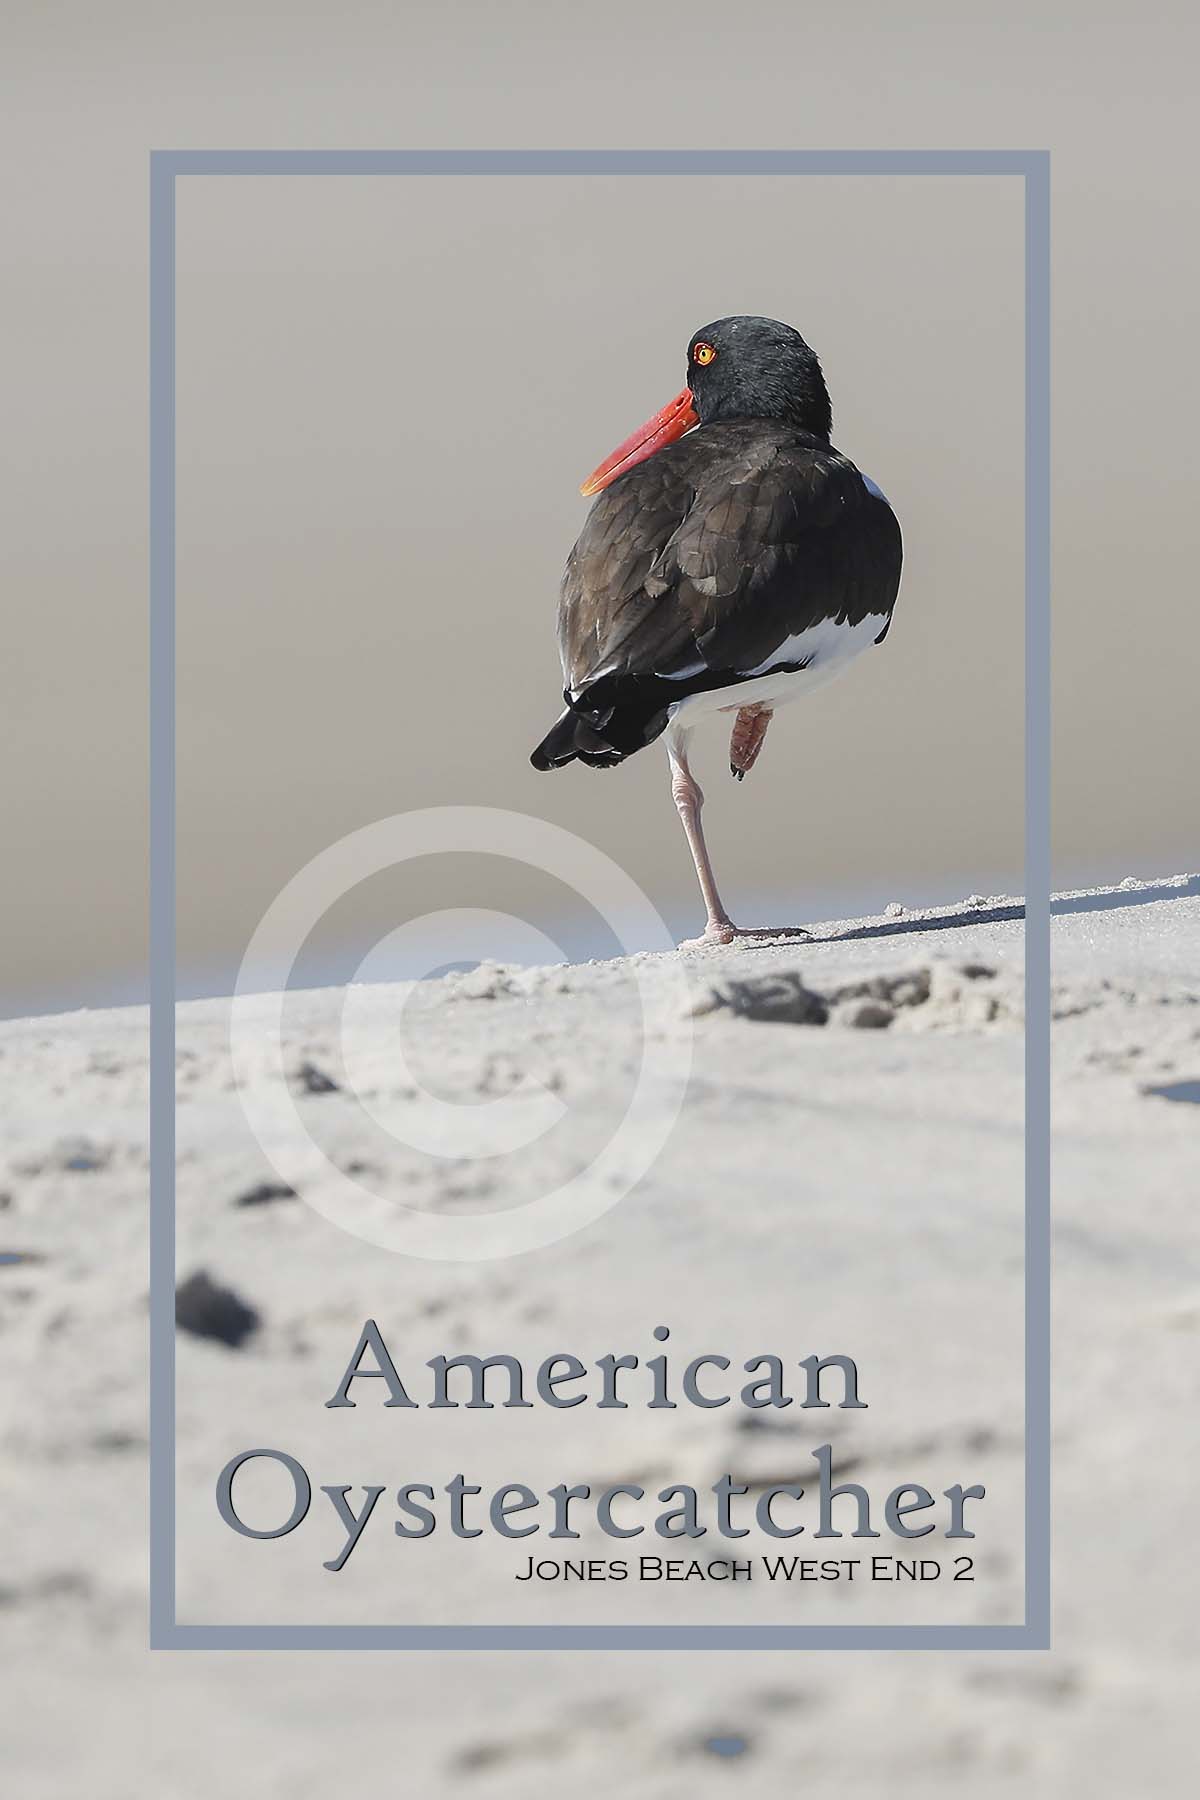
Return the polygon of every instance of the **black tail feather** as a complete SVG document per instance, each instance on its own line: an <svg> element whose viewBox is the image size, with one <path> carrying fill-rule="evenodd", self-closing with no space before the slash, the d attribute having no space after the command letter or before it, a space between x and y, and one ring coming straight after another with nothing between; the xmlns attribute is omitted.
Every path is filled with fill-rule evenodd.
<svg viewBox="0 0 1200 1800"><path fill-rule="evenodd" d="M577 759L592 767L611 767L623 760L623 753L610 744L585 720L568 708L533 752L530 759L533 767L541 771L557 768Z"/></svg>
<svg viewBox="0 0 1200 1800"><path fill-rule="evenodd" d="M582 689L531 755L532 766L542 771L557 768L577 759L592 767L614 767L655 740L666 729L673 707L690 695L735 687L747 677L735 669L717 669L705 667L685 677L626 672L603 675ZM792 673L809 666L807 659L797 662L780 662L762 673Z"/></svg>
<svg viewBox="0 0 1200 1800"><path fill-rule="evenodd" d="M579 693L530 757L534 767L540 770L554 769L576 759L592 767L614 767L656 739L667 726L671 707L693 689L657 675L630 675L602 676ZM711 677L711 685L720 685L724 677Z"/></svg>

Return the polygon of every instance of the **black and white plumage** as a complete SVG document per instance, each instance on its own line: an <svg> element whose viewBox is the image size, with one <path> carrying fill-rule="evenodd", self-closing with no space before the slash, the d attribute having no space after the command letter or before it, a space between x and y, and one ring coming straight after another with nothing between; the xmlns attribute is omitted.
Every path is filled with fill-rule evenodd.
<svg viewBox="0 0 1200 1800"><path fill-rule="evenodd" d="M583 491L600 491L566 566L557 622L567 709L531 756L535 767L549 770L576 759L595 767L615 766L665 732L675 792L708 908L707 940L728 941L735 933L716 892L699 822L701 796L687 766L686 742L696 719L713 710L737 712L730 766L740 777L753 762L774 709L831 678L887 634L901 576L901 537L897 520L881 491L831 445L829 399L817 358L798 333L774 320L739 317L710 324L692 338L688 354L688 388L601 465Z"/></svg>

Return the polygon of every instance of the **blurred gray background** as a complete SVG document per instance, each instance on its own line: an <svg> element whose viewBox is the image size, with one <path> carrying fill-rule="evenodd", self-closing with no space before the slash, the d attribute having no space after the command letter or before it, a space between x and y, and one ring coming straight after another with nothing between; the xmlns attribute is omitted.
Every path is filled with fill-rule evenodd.
<svg viewBox="0 0 1200 1800"><path fill-rule="evenodd" d="M352 828L393 812L450 800L540 812L601 845L686 928L703 924L660 745L616 772L533 772L527 754L562 706L553 617L562 562L587 510L577 485L602 456L682 385L692 330L729 311L760 311L800 323L823 354L838 409L837 439L891 494L911 546L902 609L883 653L807 704L783 710L752 778L739 790L728 775L728 718L703 731L697 755L709 793L710 835L736 917L789 923L860 908L867 894L1015 876L1022 856L1022 213L1019 181L857 179L419 178L212 180L185 184L179 222L179 905L182 975L227 991L257 917L296 868ZM359 956L398 919L464 903L497 905L560 935L576 956L603 947L568 891L508 862L466 858L405 866L349 897L309 948L309 979L339 975L338 946Z"/></svg>
<svg viewBox="0 0 1200 1800"><path fill-rule="evenodd" d="M526 756L559 704L553 621L558 572L585 513L578 480L681 382L688 334L728 310L766 311L798 324L821 354L834 399L835 438L891 495L906 531L906 579L889 643L820 695L781 714L751 780L729 781L720 725L704 727L698 747L712 846L735 917L776 923L1019 887L1021 854L1021 214L1016 180L200 180L184 185L179 232L180 963L184 992L224 991L260 913L302 862L357 824L421 804L483 801L565 823L619 859L682 932L699 924L690 868L657 748L613 774L534 775ZM0 1003L7 1014L136 998L144 991L146 831L146 154L151 145L1035 145L1055 152L1056 853L1059 885L1185 868L1196 628L1189 583L1195 529L1186 393L1196 281L1184 132L1184 61L1167 50L1185 15L1151 8L1168 34L1146 33L1129 8L861 8L844 23L796 9L657 8L654 35L676 49L647 54L645 14L618 1L591 25L550 8L271 9L249 16L138 5L6 9L0 128L5 137L5 653L0 662L4 940ZM509 865L464 858L413 866L354 894L311 947L303 978L338 979L400 917L464 903L508 909L555 933L573 956L605 949L605 936L567 891Z"/></svg>

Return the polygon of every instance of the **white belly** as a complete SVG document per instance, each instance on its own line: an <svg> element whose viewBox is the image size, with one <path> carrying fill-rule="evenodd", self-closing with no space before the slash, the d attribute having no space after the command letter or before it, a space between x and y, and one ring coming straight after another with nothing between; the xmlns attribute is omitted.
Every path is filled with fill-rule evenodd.
<svg viewBox="0 0 1200 1800"><path fill-rule="evenodd" d="M887 623L887 615L869 615L855 625L826 620L782 642L761 670L782 662L799 662L807 659L807 667L789 672L761 673L756 670L747 671L745 678L728 687L694 694L671 706L669 713L670 722L690 728L700 717L713 712L739 709L760 702L775 707L800 698L837 676L864 650L872 646Z"/></svg>

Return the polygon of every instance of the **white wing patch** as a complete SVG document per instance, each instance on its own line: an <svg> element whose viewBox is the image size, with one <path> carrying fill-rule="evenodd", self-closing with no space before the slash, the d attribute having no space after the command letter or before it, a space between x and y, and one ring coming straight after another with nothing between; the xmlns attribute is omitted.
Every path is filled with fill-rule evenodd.
<svg viewBox="0 0 1200 1800"><path fill-rule="evenodd" d="M760 665L742 672L747 680L761 675L782 663L805 665L805 671L832 673L874 642L887 622L888 614L866 616L856 624L825 619L799 633L785 638Z"/></svg>
<svg viewBox="0 0 1200 1800"><path fill-rule="evenodd" d="M825 620L782 641L761 665L743 673L740 680L729 687L695 694L671 706L669 715L687 714L689 727L697 717L713 711L732 710L757 702L777 706L800 698L841 673L856 657L873 644L888 622L889 614L869 615L854 625ZM803 668L779 671L778 664L804 664Z"/></svg>

